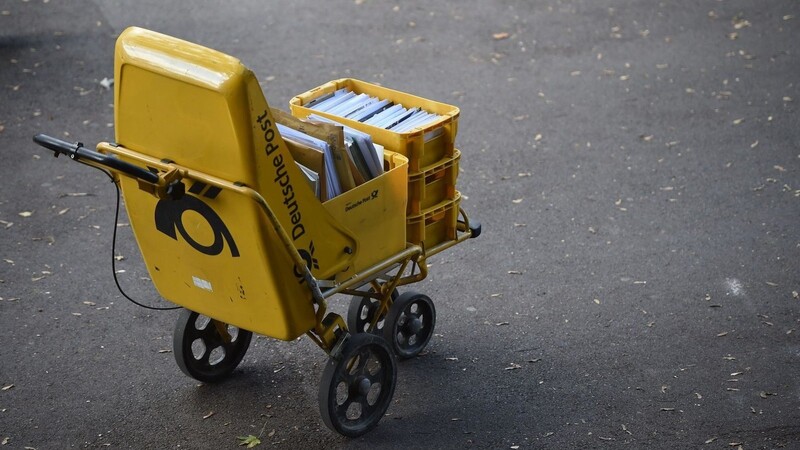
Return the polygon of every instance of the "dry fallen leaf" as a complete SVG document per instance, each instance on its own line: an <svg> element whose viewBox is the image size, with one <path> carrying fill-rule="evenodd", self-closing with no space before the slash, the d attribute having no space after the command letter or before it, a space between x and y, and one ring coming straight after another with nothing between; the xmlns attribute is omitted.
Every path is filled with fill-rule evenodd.
<svg viewBox="0 0 800 450"><path fill-rule="evenodd" d="M248 449L254 448L256 446L261 444L261 440L257 437L252 435L242 436L236 438L240 441L238 446L244 446Z"/></svg>
<svg viewBox="0 0 800 450"><path fill-rule="evenodd" d="M738 30L751 26L751 23L747 20L739 17L735 17L733 21L734 28Z"/></svg>
<svg viewBox="0 0 800 450"><path fill-rule="evenodd" d="M509 33L505 32L499 32L501 33L497 33L493 34L493 38L496 40L501 40L509 38Z"/></svg>

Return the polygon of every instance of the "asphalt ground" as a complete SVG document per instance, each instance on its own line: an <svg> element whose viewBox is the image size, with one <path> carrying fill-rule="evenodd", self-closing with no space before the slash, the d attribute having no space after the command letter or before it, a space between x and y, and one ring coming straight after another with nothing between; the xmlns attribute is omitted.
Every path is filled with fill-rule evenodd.
<svg viewBox="0 0 800 450"><path fill-rule="evenodd" d="M800 116L800 4L796 1L634 1L588 0L401 2L372 1L214 2L3 0L0 9L0 448L235 448L238 436L260 436L260 448L800 448ZM317 388L326 356L307 339L287 343L258 337L232 378L218 385L201 385L180 373L170 352L175 312L148 312L125 301L115 289L110 268L115 191L103 174L51 155L30 141L39 131L90 144L113 138L113 93L99 83L113 76L114 38L130 24L152 29L235 55L256 72L270 105L286 109L290 97L334 78L355 77L461 107L457 145L462 152L458 185L466 212L483 223L484 235L432 258L429 278L413 287L433 298L438 312L436 333L424 355L399 364L395 399L378 427L361 439L344 439L323 426L317 407ZM160 305L122 212L118 250L121 283L134 298ZM343 313L347 298L333 303Z"/></svg>

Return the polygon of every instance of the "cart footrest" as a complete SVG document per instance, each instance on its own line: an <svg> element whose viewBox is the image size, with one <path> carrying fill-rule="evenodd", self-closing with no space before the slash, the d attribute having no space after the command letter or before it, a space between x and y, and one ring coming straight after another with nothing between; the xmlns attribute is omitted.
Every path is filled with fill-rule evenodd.
<svg viewBox="0 0 800 450"><path fill-rule="evenodd" d="M470 238L477 238L481 233L482 228L481 223L475 220L470 220L469 223ZM467 227L465 222L461 221L458 221L458 230L466 230Z"/></svg>

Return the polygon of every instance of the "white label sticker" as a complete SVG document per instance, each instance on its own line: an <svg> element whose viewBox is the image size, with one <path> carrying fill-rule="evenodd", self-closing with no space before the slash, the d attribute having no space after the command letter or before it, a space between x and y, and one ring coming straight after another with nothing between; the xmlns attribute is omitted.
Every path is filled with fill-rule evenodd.
<svg viewBox="0 0 800 450"><path fill-rule="evenodd" d="M209 281L193 276L192 278L195 286L202 289L210 291L213 291L212 285Z"/></svg>

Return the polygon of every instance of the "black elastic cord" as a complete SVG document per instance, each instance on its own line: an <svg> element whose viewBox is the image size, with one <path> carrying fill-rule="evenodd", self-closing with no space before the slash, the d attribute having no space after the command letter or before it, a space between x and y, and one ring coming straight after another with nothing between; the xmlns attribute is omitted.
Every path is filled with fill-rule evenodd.
<svg viewBox="0 0 800 450"><path fill-rule="evenodd" d="M109 177L114 185L117 193L112 242L112 268L114 281L120 293L128 300L136 305L146 309L160 311L164 311L180 309L180 306L170 307L156 307L143 304L133 299L124 292L118 280L116 268L116 246L118 222L120 208L121 198L120 188L117 180L108 172L102 169L99 169Z"/></svg>

